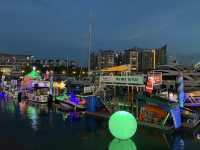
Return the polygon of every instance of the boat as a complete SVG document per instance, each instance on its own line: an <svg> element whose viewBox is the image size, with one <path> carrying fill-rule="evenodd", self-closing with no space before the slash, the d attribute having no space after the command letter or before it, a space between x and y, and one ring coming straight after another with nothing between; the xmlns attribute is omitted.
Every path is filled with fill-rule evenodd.
<svg viewBox="0 0 200 150"><path fill-rule="evenodd" d="M29 101L37 103L48 103L49 91L49 82L47 81L32 81L32 88L30 90L26 90L26 99Z"/></svg>
<svg viewBox="0 0 200 150"><path fill-rule="evenodd" d="M11 91L7 91L5 92L7 97L11 99L17 99L18 91L17 90L13 90Z"/></svg>
<svg viewBox="0 0 200 150"><path fill-rule="evenodd" d="M157 69L152 71L154 73L162 73L162 82L163 88L168 88L174 89L176 88L176 84L177 76L181 73L183 77L184 81L184 87L186 91L196 90L200 89L200 72L195 72L191 66L191 68L189 67L184 66L175 64L170 64L172 65L160 65Z"/></svg>
<svg viewBox="0 0 200 150"><path fill-rule="evenodd" d="M26 75L22 81L20 91L22 93L22 97L27 100L31 102L38 103L48 103L48 100L50 88L50 81L48 81L42 80L42 79L38 72L34 69L31 72Z"/></svg>
<svg viewBox="0 0 200 150"><path fill-rule="evenodd" d="M155 97L150 97L146 96L143 94L138 94L136 98L136 117L137 119L139 124L142 125L160 129L165 130L173 130L174 128L178 128L181 126L181 122L180 110L177 103L171 103L168 101L161 98ZM177 115L173 112L178 111ZM171 120L169 119L173 118L173 120Z"/></svg>
<svg viewBox="0 0 200 150"><path fill-rule="evenodd" d="M69 106L73 109L81 110L85 110L86 108L86 98L91 95L94 89L94 87L92 83L92 77L85 77L80 79L74 80L70 80L66 81L66 88L62 88L61 92L62 91L64 91L63 93L59 93L60 95L55 97L56 101L54 102L59 103L64 107L68 108ZM68 89L68 93L67 91Z"/></svg>
<svg viewBox="0 0 200 150"><path fill-rule="evenodd" d="M136 102L136 116L139 124L142 125L160 129L165 130L172 130L182 128L193 128L197 126L200 122L200 117L198 113L190 109L184 107L182 108L179 103L179 102L168 101L170 100L161 97L157 95L153 95L149 96L143 93L141 95L141 93L137 95Z"/></svg>
<svg viewBox="0 0 200 150"><path fill-rule="evenodd" d="M171 65L163 65L159 66L157 70L154 70L150 73L152 74L161 73L162 75L162 83L159 88L161 89L160 91L161 93L159 94L163 96L161 97L169 97L167 98L173 100L177 101L177 91L178 87L177 86L178 77L181 73L182 78L183 76L185 102L184 105L186 107L192 109L196 109L200 107L200 72L196 72L191 68L175 64Z"/></svg>
<svg viewBox="0 0 200 150"><path fill-rule="evenodd" d="M70 93L65 93L62 95L56 97L56 101L58 104L59 102L61 106L69 108L69 105L72 109L77 110L82 110L86 109L86 100L84 99L79 98L72 92L68 92Z"/></svg>

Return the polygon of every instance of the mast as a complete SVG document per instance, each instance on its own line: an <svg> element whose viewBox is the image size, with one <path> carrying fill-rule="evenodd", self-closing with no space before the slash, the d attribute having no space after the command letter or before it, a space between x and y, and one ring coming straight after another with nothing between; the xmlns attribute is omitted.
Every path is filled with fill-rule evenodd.
<svg viewBox="0 0 200 150"><path fill-rule="evenodd" d="M90 60L91 62L91 57L92 43L92 17L91 12L90 10L90 14L89 27L89 32L88 45L88 73L90 73L91 69L91 64Z"/></svg>

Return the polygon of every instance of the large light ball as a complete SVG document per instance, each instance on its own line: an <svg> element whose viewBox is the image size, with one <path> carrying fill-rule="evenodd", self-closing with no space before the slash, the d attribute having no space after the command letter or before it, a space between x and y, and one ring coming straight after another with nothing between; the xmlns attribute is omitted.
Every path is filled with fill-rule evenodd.
<svg viewBox="0 0 200 150"><path fill-rule="evenodd" d="M109 146L109 150L137 150L137 148L135 144L131 139L125 140L114 139L114 141L113 139Z"/></svg>
<svg viewBox="0 0 200 150"><path fill-rule="evenodd" d="M137 129L137 122L135 118L131 113L124 111L118 111L116 112L110 117L109 122L109 129L112 135L116 138L124 140L131 138L135 133Z"/></svg>

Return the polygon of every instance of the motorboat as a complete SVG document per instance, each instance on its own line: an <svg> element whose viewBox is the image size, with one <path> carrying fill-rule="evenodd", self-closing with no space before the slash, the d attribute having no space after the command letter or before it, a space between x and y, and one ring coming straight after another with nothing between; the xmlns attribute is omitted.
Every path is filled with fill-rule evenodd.
<svg viewBox="0 0 200 150"><path fill-rule="evenodd" d="M200 89L200 72L195 72L192 68L180 65L174 64L170 64L172 65L160 65L157 69L152 71L154 73L162 73L162 82L163 88L168 88L175 89L176 87L177 78L180 73L183 77L184 83L184 88L186 91L197 90L195 89Z"/></svg>
<svg viewBox="0 0 200 150"><path fill-rule="evenodd" d="M61 106L66 107L68 108L69 106L74 109L80 110L84 110L86 108L85 104L86 106L86 100L82 98L78 98L73 92L69 92L67 93L63 93L65 94L56 97L56 102L60 103Z"/></svg>
<svg viewBox="0 0 200 150"><path fill-rule="evenodd" d="M37 103L47 103L48 101L49 94L50 88L50 81L48 81L42 80L42 79L38 72L34 69L32 71L25 76L21 83L20 91L22 92L22 97L29 101Z"/></svg>
<svg viewBox="0 0 200 150"><path fill-rule="evenodd" d="M33 81L32 84L32 88L28 90L26 90L26 94L25 92L27 100L32 101L30 102L41 103L46 103L48 102L49 92L49 82L47 81Z"/></svg>

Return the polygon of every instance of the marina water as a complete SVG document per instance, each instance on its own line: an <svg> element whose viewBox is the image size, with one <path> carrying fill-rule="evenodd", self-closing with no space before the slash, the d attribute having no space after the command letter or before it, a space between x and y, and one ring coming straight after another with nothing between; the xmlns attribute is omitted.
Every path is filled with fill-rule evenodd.
<svg viewBox="0 0 200 150"><path fill-rule="evenodd" d="M4 100L0 100L0 145L2 149L38 150L42 150L46 149L51 150L63 150L67 149L80 150L105 150L109 149L109 146L113 139L108 130L108 120L97 118L90 116L86 116L79 112L75 112L71 111L65 112L58 110L55 108L50 109L45 105L40 105L22 102L20 103L10 100L8 101ZM200 127L191 130L174 132L175 133L165 133L161 131L155 129L143 127L139 127L136 134L132 139L134 142L138 150L166 150L170 149L175 150L195 150L200 147Z"/></svg>

